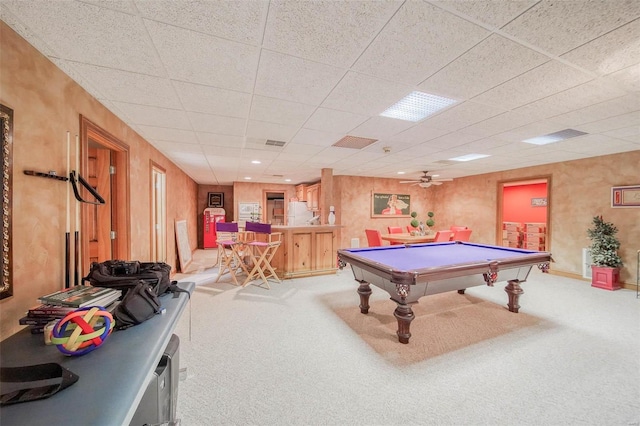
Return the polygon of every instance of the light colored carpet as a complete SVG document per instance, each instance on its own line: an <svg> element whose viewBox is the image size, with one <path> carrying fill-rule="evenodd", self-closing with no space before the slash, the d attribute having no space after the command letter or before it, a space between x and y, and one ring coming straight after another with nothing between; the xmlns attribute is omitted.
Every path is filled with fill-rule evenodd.
<svg viewBox="0 0 640 426"><path fill-rule="evenodd" d="M503 309L508 299L502 284L469 288L464 296L453 294L423 297L413 310L420 315L410 326L413 335L408 346L396 342L392 303L385 292L373 287L370 315L359 314L357 284L348 267L336 275L286 280L268 290L253 286L244 288L190 276L199 283L176 331L181 340L180 359L187 379L179 383L178 414L183 426L228 425L634 425L640 424L640 304L634 291L624 289L613 292L591 288L589 283L534 271L524 285L519 315ZM388 350L377 348L379 339ZM355 326L349 317L362 323ZM212 276L218 271L203 271Z"/></svg>
<svg viewBox="0 0 640 426"><path fill-rule="evenodd" d="M412 306L415 317L410 326L411 335L410 344L398 344L397 332L397 321L393 314L397 304L390 300L380 300L371 304L368 314L361 314L359 308L353 306L339 307L332 309L362 340L368 344L385 360L399 366L413 364L458 350L527 327L539 324L544 320L525 313L514 314L508 311L506 304L502 306L467 294L461 295L455 291L422 298L420 302ZM337 300L353 299L354 291L329 294L326 301L330 307Z"/></svg>

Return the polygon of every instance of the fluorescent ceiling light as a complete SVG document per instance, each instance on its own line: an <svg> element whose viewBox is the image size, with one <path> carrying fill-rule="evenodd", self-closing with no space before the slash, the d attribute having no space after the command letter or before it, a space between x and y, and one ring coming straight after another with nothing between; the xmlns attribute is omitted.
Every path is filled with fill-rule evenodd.
<svg viewBox="0 0 640 426"><path fill-rule="evenodd" d="M416 91L414 91L380 114L381 116L415 122L419 121L457 102L456 100Z"/></svg>
<svg viewBox="0 0 640 426"><path fill-rule="evenodd" d="M466 154L468 155L458 156L460 157L451 158L448 160L455 161L464 162L489 157L489 155L481 154Z"/></svg>
<svg viewBox="0 0 640 426"><path fill-rule="evenodd" d="M587 134L587 133L579 131L572 129L566 129L561 131L560 131L537 137L526 139L521 142L523 142L538 145L544 145L548 144Z"/></svg>
<svg viewBox="0 0 640 426"><path fill-rule="evenodd" d="M252 160L251 163L254 164L261 164L261 161L257 160Z"/></svg>

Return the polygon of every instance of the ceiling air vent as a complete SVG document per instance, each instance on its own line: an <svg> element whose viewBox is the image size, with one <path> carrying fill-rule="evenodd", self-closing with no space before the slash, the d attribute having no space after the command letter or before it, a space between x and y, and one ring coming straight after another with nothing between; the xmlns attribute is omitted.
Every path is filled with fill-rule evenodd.
<svg viewBox="0 0 640 426"><path fill-rule="evenodd" d="M273 146L282 147L287 143L283 141L269 140L267 140L265 145L269 146Z"/></svg>
<svg viewBox="0 0 640 426"><path fill-rule="evenodd" d="M338 147L356 149L362 149L372 144L378 140L376 139L364 138L352 136L346 136L341 139L331 146Z"/></svg>
<svg viewBox="0 0 640 426"><path fill-rule="evenodd" d="M434 164L445 165L452 165L457 163L455 161L447 160L437 160L439 161L434 161Z"/></svg>

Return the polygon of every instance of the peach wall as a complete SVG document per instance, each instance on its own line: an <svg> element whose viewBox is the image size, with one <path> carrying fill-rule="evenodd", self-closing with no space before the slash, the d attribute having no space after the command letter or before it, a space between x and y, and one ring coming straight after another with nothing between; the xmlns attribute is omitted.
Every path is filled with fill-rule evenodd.
<svg viewBox="0 0 640 426"><path fill-rule="evenodd" d="M334 175L333 179L334 195L333 199L336 210L336 223L342 225L340 247L350 247L352 238L358 238L360 247L367 247L365 229L376 229L383 233L387 233L387 226L400 226L405 227L410 224L411 218L405 217L371 218L371 201L372 193L386 193L407 194L411 196L411 210L417 211L419 220L426 221L428 211L433 211L435 223L434 230L447 229L449 226L440 215L431 188L427 189L405 184L399 184L397 179L389 179Z"/></svg>
<svg viewBox="0 0 640 426"><path fill-rule="evenodd" d="M640 150L625 153L513 170L458 179L440 186L423 189L396 184L394 180L375 179L349 176L334 176L334 187L340 199L337 203L337 223L344 225L340 246L349 248L351 238L360 238L360 246L367 245L363 229L370 227L384 231L388 225L406 225L406 219L379 219L370 217L370 196L372 189L381 192L403 191L412 195L412 208L423 214L428 210L434 210L436 222L434 229L446 229L451 225L466 225L472 229L471 242L498 244L496 233L498 222L498 190L500 182L525 180L547 175L551 177L548 200L549 230L548 249L552 254L555 261L551 266L554 271L578 276L582 275L582 248L590 245L586 234L593 216L602 215L618 227L621 245L620 254L624 262L619 279L628 284L635 284L636 253L640 248L640 208L610 208L610 190L612 186L640 184L638 169L640 162Z"/></svg>
<svg viewBox="0 0 640 426"><path fill-rule="evenodd" d="M67 186L64 182L23 175L23 170L47 171L54 170L62 175L66 174L67 130L71 135L71 158L75 160L75 135L79 133L79 116L84 116L129 146L130 160L130 211L131 259L148 260L151 248L150 177L151 160L166 170L167 194L168 263L176 265L174 220L187 219L191 247L196 248L197 184L166 158L6 25L0 21L0 102L14 111L13 156L13 248L13 296L0 301L0 340L23 328L17 322L27 309L37 304L36 297L57 290L63 286L64 272L64 236L66 229L66 206ZM70 229L75 231L75 222L72 218Z"/></svg>

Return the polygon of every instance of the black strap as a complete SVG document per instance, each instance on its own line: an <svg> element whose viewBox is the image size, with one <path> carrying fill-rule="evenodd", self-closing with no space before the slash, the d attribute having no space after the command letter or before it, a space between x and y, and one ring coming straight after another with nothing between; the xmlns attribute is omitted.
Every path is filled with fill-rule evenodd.
<svg viewBox="0 0 640 426"><path fill-rule="evenodd" d="M35 365L18 367L6 367L0 368L0 387L2 394L0 397L0 406L42 399L47 398L77 382L79 378L76 374L56 363L47 363Z"/></svg>
<svg viewBox="0 0 640 426"><path fill-rule="evenodd" d="M169 291L173 293L173 298L178 298L180 292L183 292L187 294L190 300L190 295L189 291L183 289L177 286L178 282L176 281L172 281L169 287Z"/></svg>

